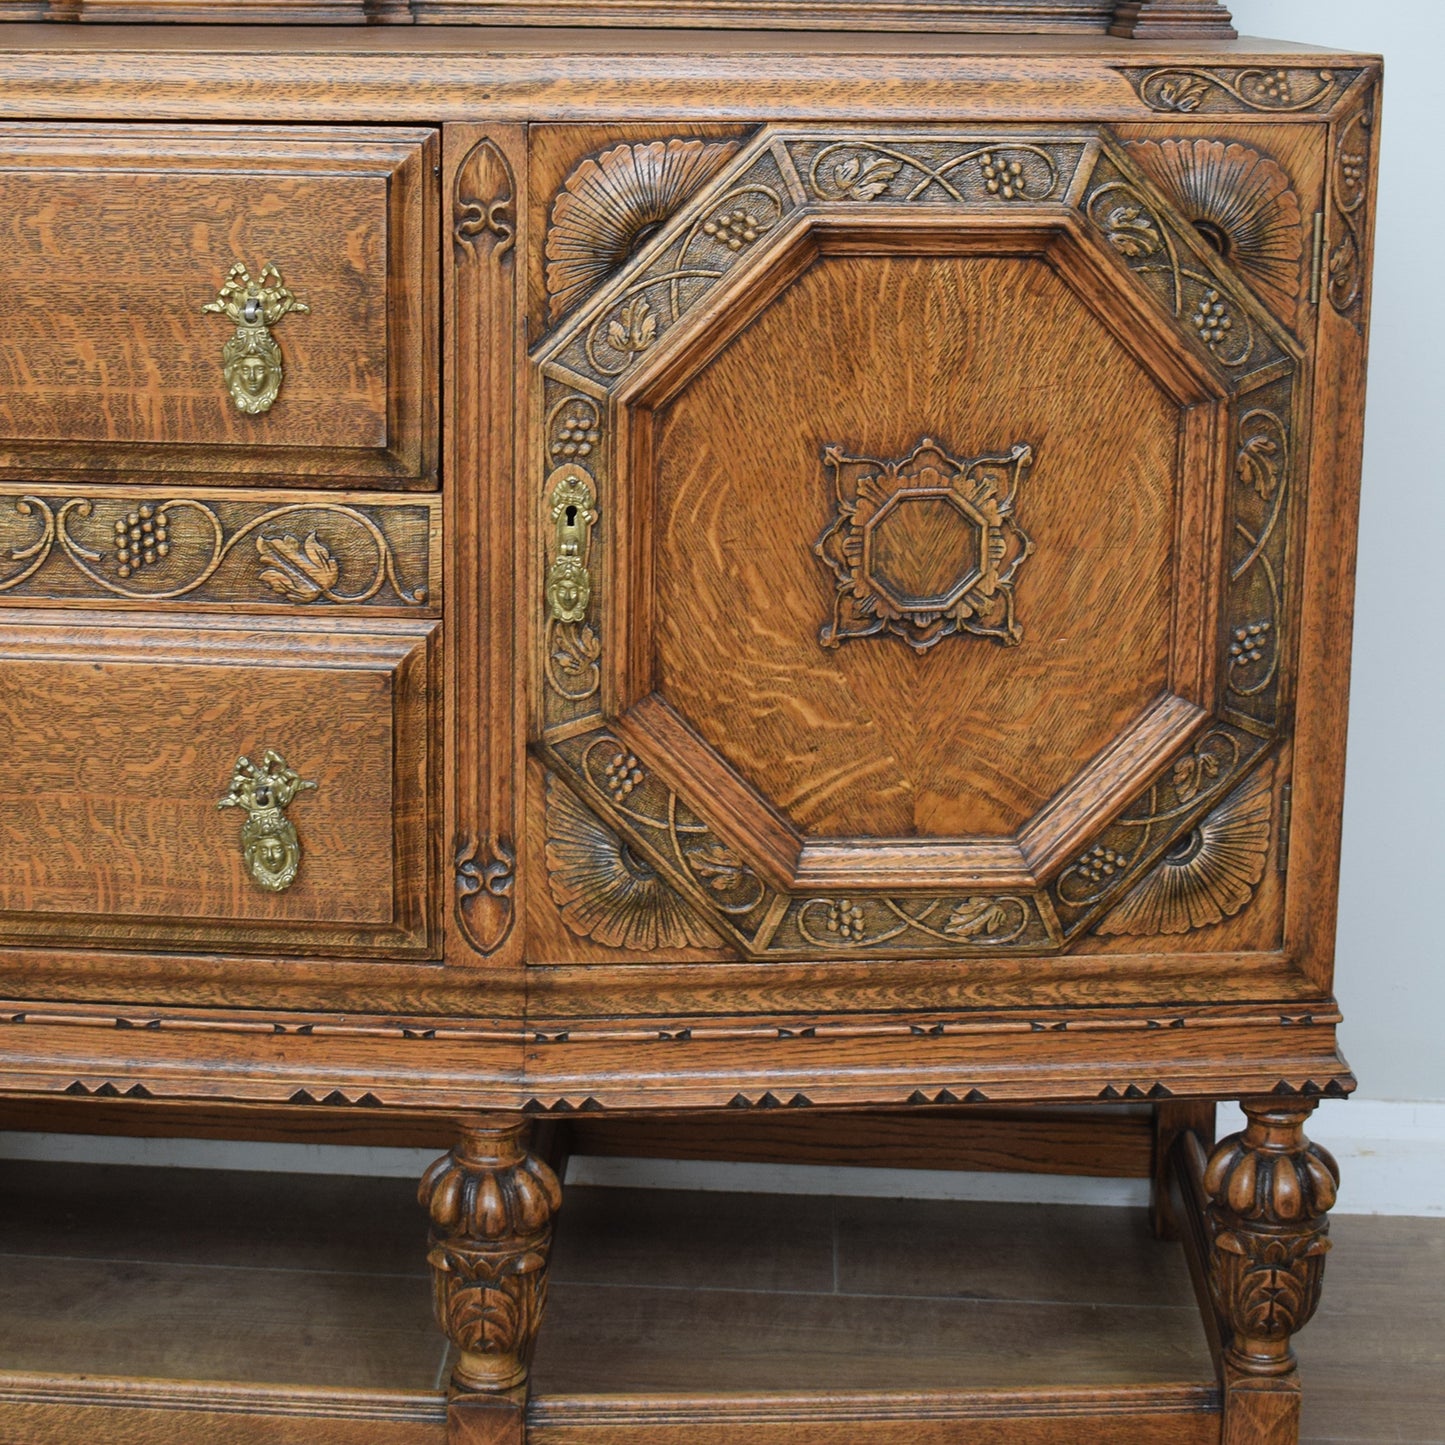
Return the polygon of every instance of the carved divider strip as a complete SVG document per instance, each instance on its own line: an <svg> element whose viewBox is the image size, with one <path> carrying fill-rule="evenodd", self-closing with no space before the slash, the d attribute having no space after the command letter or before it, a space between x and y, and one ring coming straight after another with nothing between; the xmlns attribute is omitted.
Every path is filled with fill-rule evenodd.
<svg viewBox="0 0 1445 1445"><path fill-rule="evenodd" d="M517 330L517 241L524 210L519 201L518 168L525 164L525 131L504 125L482 133L472 127L448 129L446 143L452 174L449 227L454 263L448 270L449 361L447 379L453 417L447 494L454 586L447 628L448 659L455 700L449 728L454 788L450 864L453 882L452 928L448 930L448 962L475 963L479 957L500 963L515 922L517 787L525 765L515 669L516 584L512 522L515 506Z"/></svg>
<svg viewBox="0 0 1445 1445"><path fill-rule="evenodd" d="M1367 288L1366 259L1371 253L1371 223L1370 206L1374 185L1372 172L1377 143L1374 133L1376 94L1373 85L1353 110L1335 126L1328 192L1326 273L1322 281L1332 307L1362 330Z"/></svg>

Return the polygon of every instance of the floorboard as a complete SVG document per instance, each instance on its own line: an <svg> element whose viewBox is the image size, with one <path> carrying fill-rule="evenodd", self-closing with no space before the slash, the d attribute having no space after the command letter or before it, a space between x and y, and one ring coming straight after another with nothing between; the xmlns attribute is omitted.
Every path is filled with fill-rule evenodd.
<svg viewBox="0 0 1445 1445"><path fill-rule="evenodd" d="M570 1189L559 1224L551 1301L535 1367L537 1394L559 1399L652 1391L959 1390L1044 1385L1130 1388L1207 1379L1208 1363L1179 1250L1150 1238L1141 1213L1117 1209L577 1188ZM408 1181L13 1162L0 1163L0 1372L231 1382L230 1389L273 1386L392 1391L426 1409L446 1378L445 1352L431 1319L424 1260L425 1222ZM1320 1315L1297 1341L1305 1375L1303 1440L1308 1445L1445 1445L1445 1220L1338 1217Z"/></svg>

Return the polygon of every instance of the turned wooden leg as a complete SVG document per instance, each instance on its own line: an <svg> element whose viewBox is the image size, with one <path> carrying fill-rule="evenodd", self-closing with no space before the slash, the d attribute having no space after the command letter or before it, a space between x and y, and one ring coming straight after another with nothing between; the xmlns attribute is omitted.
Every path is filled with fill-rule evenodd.
<svg viewBox="0 0 1445 1445"><path fill-rule="evenodd" d="M1309 1321L1318 1306L1329 1239L1327 1212L1335 1200L1339 1170L1328 1152L1307 1140L1302 1126L1316 1105L1311 1100L1245 1100L1246 1130L1223 1140L1214 1151L1204 1172L1209 1281L1223 1332L1226 1395L1224 1445L1294 1445L1298 1438L1299 1388L1291 1337Z"/></svg>
<svg viewBox="0 0 1445 1445"><path fill-rule="evenodd" d="M457 1145L426 1172L418 1194L432 1221L429 1252L437 1320L460 1354L451 1379L455 1390L453 1440L521 1440L520 1414L531 1349L544 1310L552 1220L561 1200L560 1184L548 1165L527 1151L528 1124L506 1116L467 1122Z"/></svg>

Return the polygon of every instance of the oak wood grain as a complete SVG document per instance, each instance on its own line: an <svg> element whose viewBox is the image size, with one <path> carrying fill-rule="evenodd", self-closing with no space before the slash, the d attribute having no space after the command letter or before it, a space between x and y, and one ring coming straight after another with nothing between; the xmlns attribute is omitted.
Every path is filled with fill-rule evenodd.
<svg viewBox="0 0 1445 1445"><path fill-rule="evenodd" d="M1090 24L1072 35L744 33L761 8L711 5L712 31L296 27L5 26L0 38L0 192L24 322L0 346L0 580L1 724L15 740L0 879L0 1087L12 1101L54 1097L171 1130L196 1105L207 1128L401 1138L488 1108L574 1121L556 1149L1070 1168L1164 1179L1219 1096L1309 1101L1351 1090L1329 993L1378 72L1369 58L1214 38L1228 22L1209 2L1010 6L1014 22ZM728 1274L749 1246L742 1215L689 1255L709 1211L611 1204L613 1243L576 1244L526 1424L543 1442L653 1440L1215 1440L1294 1445L1297 1395L1222 1377L1139 1225L1129 1255L1069 1288L1065 1222L1013 1270L1001 1210L951 1234L945 1208L903 1227L893 1206L853 1205L771 1228L777 1292ZM915 652L898 636L820 643L837 591L813 550L838 508L823 448L898 465L928 436L961 461L1029 444L1016 521L1034 545L1016 572L1017 646L963 633ZM564 773L591 720L543 706L556 639L545 623L551 469L586 446L599 504L596 629L563 664L605 648L596 695L617 720L610 782ZM275 410L241 426L217 384L224 323L179 308L215 294L217 239L276 262L313 310L277 325L287 376ZM263 745L235 728L289 729L288 758L323 785L294 806L306 858L293 891L253 897L216 798L237 753ZM362 1376L392 1353L380 1336L358 1345L336 1398L243 1392L230 1371L203 1419L282 1418L276 1438L338 1437L341 1421L441 1438L440 1376L367 1403ZM206 554L179 522L182 491L238 536L270 505L353 508L406 563L357 602L366 551L310 519L243 549L193 588L176 574ZM196 1398L53 1387L39 1352L5 1404L28 1432L137 1434ZM135 1207L116 1205L141 1265L78 1248L60 1294L135 1309L127 1288L176 1269L182 1319L217 1356L198 1254L167 1264ZM877 568L916 600L957 579L958 526L932 496L871 537ZM722 281L679 329L645 270L694 222ZM809 939L779 893L754 947L716 904L742 863L833 922L835 942ZM283 4L269 19L560 19L540 6ZM976 940L860 946L883 886ZM668 931L586 927L588 886L645 913L675 882L701 921ZM1026 945L1000 955L984 883L1002 878L1049 901ZM1042 203L1016 193L1000 136L1059 158L1071 179ZM520 1438L521 1397L453 1406L452 1434ZM774 235L718 179L736 162L787 202ZM165 503L168 551L138 565L113 526ZM307 1276L272 1327L274 1370L329 1288ZM1270 191L1266 255L1230 227L1249 173ZM164 0L67 4L64 18L201 16ZM597 375L569 327L592 306L622 377ZM560 295L568 245L599 243L592 298ZM241 1273L281 1247L242 1228L210 1244ZM1002 1105L1161 1106L1102 1120ZM681 199L651 167L704 154ZM1149 817L1144 842L1098 831L1125 809ZM712 870L678 882L657 834ZM1223 708L1239 766L1203 745ZM938 6L892 6L873 21L938 22ZM1065 871L1100 885L1097 905L1064 900ZM571 789L571 854L555 839L558 789ZM296 1235L323 1229L317 1201L298 1193ZM1139 905L1138 888L1179 889L1184 906ZM1206 1275L1212 1243L1195 1218L1185 1233ZM1199 211L1200 176L1235 190ZM653 769L672 794L645 816Z"/></svg>
<svg viewBox="0 0 1445 1445"><path fill-rule="evenodd" d="M175 617L148 625L108 615L3 613L0 647L8 660L0 690L13 759L6 807L7 863L0 878L3 931L13 940L68 939L137 945L189 941L315 946L426 953L431 879L428 864L430 644L434 623L315 624L304 632L257 618L248 626ZM299 794L289 815L302 839L302 868L292 887L275 894L259 888L244 865L237 816L216 808L240 756L259 758L268 747L282 752L315 790Z"/></svg>
<svg viewBox="0 0 1445 1445"><path fill-rule="evenodd" d="M986 1171L1064 1173L1117 1177L1144 1177L1150 1166L1149 1116L1116 1109L1091 1114L1043 1110L998 1112L979 1107L966 1110L938 1109L922 1115L855 1115L837 1119L799 1115L778 1117L704 1116L656 1120L577 1118L568 1125L573 1155L742 1160L751 1162Z"/></svg>
<svg viewBox="0 0 1445 1445"><path fill-rule="evenodd" d="M1170 509L1178 419L1131 360L1046 268L1029 262L827 259L811 270L669 407L657 429L657 607L658 687L719 751L813 836L963 836L1014 832L1165 687ZM1038 458L1019 499L1019 516L1036 549L1018 573L1018 609L1029 643L1015 650L972 639L949 639L919 657L891 638L850 642L825 655L815 635L831 613L833 587L811 550L833 513L820 449L827 444L887 460L905 456L927 435L963 457L1029 443ZM1102 470L1115 479L1108 509L1092 510L1083 500ZM1081 564L1096 548L1126 560L1118 573ZM1089 426L1082 429L1068 399L1086 389L1092 397ZM1069 333L1067 353L1049 347L1044 338ZM817 679L804 697L795 691L800 676Z"/></svg>
<svg viewBox="0 0 1445 1445"><path fill-rule="evenodd" d="M1313 113L1327 113L1374 58L1321 50L1319 46L1264 40L1154 46L1101 37L717 31L702 49L674 31L639 31L620 38L605 29L565 32L502 28L488 32L486 56L478 56L476 35L464 29L219 27L198 32L163 26L127 28L123 53L106 27L13 24L0 33L1 115L18 119L205 120L215 115L264 125L277 122L277 94L286 95L284 120L313 122L353 120L359 111L378 123L414 124L421 86L433 123L476 120L478 86L486 94L490 121L655 122L707 109L716 86L735 84L742 90L726 108L737 124L789 118L854 120L861 114L947 122L965 114L980 122L1017 118L1026 92L1028 111L1067 123L1158 118L1119 71L1140 61L1199 66L1282 66L1307 79L1328 66L1337 77ZM1263 114L1250 118L1297 124L1299 117Z"/></svg>
<svg viewBox="0 0 1445 1445"><path fill-rule="evenodd" d="M0 1374L0 1423L29 1445L69 1445L77 1439L103 1439L116 1445L151 1445L162 1439L169 1445L249 1445L262 1438L277 1445L447 1445L445 1398L439 1394L353 1391L332 1387L306 1392L295 1387L269 1388L163 1382L96 1382L79 1389L72 1378Z"/></svg>
<svg viewBox="0 0 1445 1445"><path fill-rule="evenodd" d="M333 131L313 138L275 128L247 130L6 126L0 136L6 168L0 187L11 239L5 281L25 325L11 344L0 348L0 462L58 476L124 470L367 478L425 486L435 479L434 306L427 287L436 262L427 238L434 209L433 131ZM235 261L255 272L271 261L312 311L283 318L274 328L286 371L279 398L263 416L244 416L232 401L221 373L221 351L232 330L224 317L203 314Z"/></svg>

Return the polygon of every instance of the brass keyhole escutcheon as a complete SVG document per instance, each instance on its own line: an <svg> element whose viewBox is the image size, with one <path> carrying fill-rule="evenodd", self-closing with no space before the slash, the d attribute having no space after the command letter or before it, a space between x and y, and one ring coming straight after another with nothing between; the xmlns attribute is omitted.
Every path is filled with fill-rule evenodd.
<svg viewBox="0 0 1445 1445"><path fill-rule="evenodd" d="M228 793L218 801L217 808L242 807L248 813L241 829L241 844L244 861L255 883L266 891L283 892L295 881L301 860L301 847L297 831L285 812L299 791L317 788L317 782L302 780L278 752L266 750L260 766L244 756L238 759Z"/></svg>
<svg viewBox="0 0 1445 1445"><path fill-rule="evenodd" d="M254 279L243 262L235 262L215 301L203 305L204 312L224 314L237 328L222 350L222 373L235 406L246 415L259 415L269 410L278 397L283 379L282 352L270 329L289 313L309 314L310 307L294 295L284 283L278 269L268 261Z"/></svg>
<svg viewBox="0 0 1445 1445"><path fill-rule="evenodd" d="M552 620L569 623L585 621L591 593L590 554L592 528L598 520L592 479L584 469L569 463L556 469L550 477L551 513L555 534L547 580L547 599Z"/></svg>

